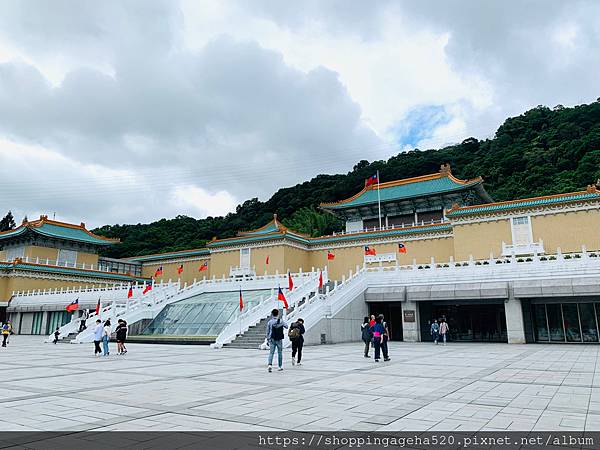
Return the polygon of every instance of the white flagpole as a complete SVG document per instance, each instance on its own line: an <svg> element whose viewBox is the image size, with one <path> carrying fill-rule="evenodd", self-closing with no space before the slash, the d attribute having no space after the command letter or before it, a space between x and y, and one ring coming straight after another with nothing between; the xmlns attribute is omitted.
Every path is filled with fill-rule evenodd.
<svg viewBox="0 0 600 450"><path fill-rule="evenodd" d="M239 332L240 336L242 334L241 317L242 313L242 309L241 309L238 304L238 314L239 328ZM240 284L240 297L242 297L242 293L241 286Z"/></svg>
<svg viewBox="0 0 600 450"><path fill-rule="evenodd" d="M379 172L377 169L377 184L378 204L378 210L379 226L380 230L382 227L381 209L380 194L380 187Z"/></svg>

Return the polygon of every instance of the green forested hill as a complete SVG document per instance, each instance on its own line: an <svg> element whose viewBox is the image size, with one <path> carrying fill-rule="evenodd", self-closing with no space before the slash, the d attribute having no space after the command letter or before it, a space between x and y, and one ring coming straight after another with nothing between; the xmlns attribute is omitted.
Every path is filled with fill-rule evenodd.
<svg viewBox="0 0 600 450"><path fill-rule="evenodd" d="M251 199L238 206L236 212L223 217L201 219L179 216L173 219L165 219L149 224L125 225L108 225L95 230L98 234L120 238L123 243L106 250L106 256L122 257L201 247L214 236L231 237L238 231L256 228L270 220L274 212L290 227L299 231L317 235L341 229L342 225L331 216L317 212L314 208L321 202L333 201L345 198L361 189L365 179L379 169L381 181L386 181L437 172L442 163L450 163L454 175L460 178L484 177L486 190L498 201L579 190L600 179L600 100L591 104L567 108L559 106L552 109L539 106L517 117L509 118L500 127L493 138L482 141L470 137L461 143L437 150L413 151L399 154L386 161L359 161L349 174L319 175L307 182L279 190L266 202Z"/></svg>

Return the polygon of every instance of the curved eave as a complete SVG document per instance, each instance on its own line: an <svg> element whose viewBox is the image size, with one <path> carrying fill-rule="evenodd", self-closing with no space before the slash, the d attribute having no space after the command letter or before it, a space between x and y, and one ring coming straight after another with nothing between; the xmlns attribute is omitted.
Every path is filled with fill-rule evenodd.
<svg viewBox="0 0 600 450"><path fill-rule="evenodd" d="M67 275L72 275L83 276L93 278L102 278L129 282L134 281L145 282L149 280L150 278L137 277L113 272L106 272L82 269L43 265L30 263L0 263L0 269L9 270L23 270L37 272L60 273Z"/></svg>
<svg viewBox="0 0 600 450"><path fill-rule="evenodd" d="M305 244L308 244L309 240L307 238L290 233L275 232L274 233L252 236L247 236L225 239L211 242L206 246L213 248L232 246L239 244L249 243L254 242L279 240L288 239Z"/></svg>
<svg viewBox="0 0 600 450"><path fill-rule="evenodd" d="M528 208L532 208L549 205L563 204L583 201L600 200L600 193L596 192L577 192L556 196L547 196L502 202L492 203L484 205L480 205L469 207L458 208L447 212L446 215L449 218L480 214L494 214L492 213Z"/></svg>
<svg viewBox="0 0 600 450"><path fill-rule="evenodd" d="M29 229L23 226L21 226L15 229L2 232L0 232L0 240L14 237L19 236L24 233Z"/></svg>
<svg viewBox="0 0 600 450"><path fill-rule="evenodd" d="M63 236L53 233L45 232L40 229L33 228L32 231L41 235L52 238L65 240L95 245L102 246L106 246L115 244L120 242L119 240L115 240L107 238L101 238L90 233L86 230L81 230L88 234L92 239L81 239L74 237L67 236Z"/></svg>
<svg viewBox="0 0 600 450"><path fill-rule="evenodd" d="M482 191L485 192L485 196L491 200L491 198L484 189L482 185L483 181L480 177L465 183L448 189L441 189L434 192L413 195L391 199L381 200L381 203L387 203L397 201L403 201L421 197L429 197L452 192L456 192L478 186L482 186ZM377 200L361 203L347 204L359 197L367 191L363 189L359 194L346 200L335 203L321 204L318 208L328 211L357 208L374 205L378 204Z"/></svg>
<svg viewBox="0 0 600 450"><path fill-rule="evenodd" d="M310 243L315 244L346 241L361 240L367 240L382 237L389 237L422 234L427 234L433 232L452 231L452 226L448 222L443 224L418 226L419 227L402 228L390 230L364 232L338 236L328 236L316 238L311 238Z"/></svg>

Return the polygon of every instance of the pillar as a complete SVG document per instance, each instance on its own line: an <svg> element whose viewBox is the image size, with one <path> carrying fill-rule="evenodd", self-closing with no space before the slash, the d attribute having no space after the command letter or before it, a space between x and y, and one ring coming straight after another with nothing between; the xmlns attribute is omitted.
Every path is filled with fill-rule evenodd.
<svg viewBox="0 0 600 450"><path fill-rule="evenodd" d="M402 303L402 316L403 338L404 342L420 342L420 331L419 318L418 303L414 301L407 301Z"/></svg>
<svg viewBox="0 0 600 450"><path fill-rule="evenodd" d="M514 297L515 296L511 285L509 288L509 296L508 300L504 302L507 327L508 344L523 344L526 342L525 337L524 320L521 300Z"/></svg>

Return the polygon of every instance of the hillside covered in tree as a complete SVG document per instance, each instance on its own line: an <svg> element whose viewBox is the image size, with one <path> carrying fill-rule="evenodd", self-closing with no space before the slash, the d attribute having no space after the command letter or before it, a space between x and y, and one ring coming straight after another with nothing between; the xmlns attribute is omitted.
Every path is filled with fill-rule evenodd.
<svg viewBox="0 0 600 450"><path fill-rule="evenodd" d="M600 178L600 102L568 108L560 106L550 108L539 106L517 117L507 119L496 132L494 138L481 141L470 137L461 143L436 150L402 152L386 161L359 161L348 174L319 175L309 181L277 191L269 200L262 202L255 198L246 201L225 217L210 217L202 219L180 216L148 224L126 225L107 225L93 231L104 236L120 238L123 244L106 249L105 256L118 257L131 256L201 247L214 236L231 237L239 230L248 230L264 225L276 212L283 223L298 231L314 235L326 234L342 228L342 223L330 215L319 212L316 208L319 203L339 200L354 194L364 186L364 180L379 170L382 182L437 172L441 164L450 162L454 176L461 178L483 176L487 191L498 201L580 190Z"/></svg>

